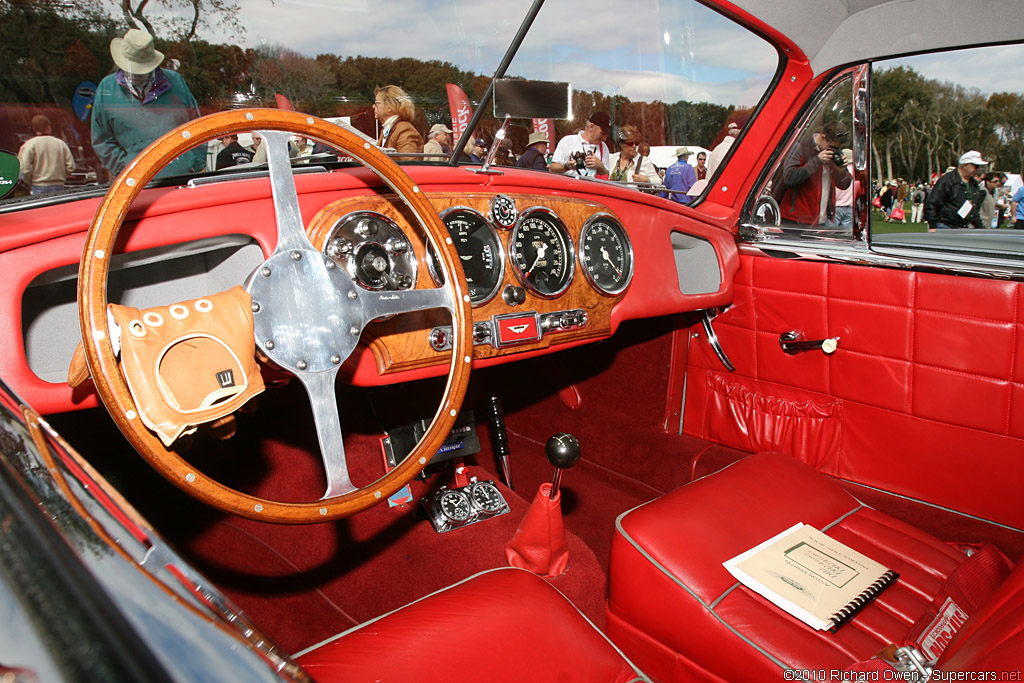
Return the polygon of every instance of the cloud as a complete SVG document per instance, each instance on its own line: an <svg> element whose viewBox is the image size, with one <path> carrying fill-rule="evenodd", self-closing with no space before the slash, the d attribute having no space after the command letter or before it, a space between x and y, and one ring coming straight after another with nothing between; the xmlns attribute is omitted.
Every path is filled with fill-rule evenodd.
<svg viewBox="0 0 1024 683"><path fill-rule="evenodd" d="M1024 61L1024 45L1001 45L901 58L879 62L875 68L887 68L901 65L912 68L924 77L944 83L954 83L968 89L976 89L987 96L997 92L1024 93L1024 74L1019 67Z"/></svg>
<svg viewBox="0 0 1024 683"><path fill-rule="evenodd" d="M507 74L529 78L571 82L576 89L624 96L636 101L708 101L725 105L752 105L761 97L776 69L778 54L761 39L698 3L665 3L660 0L593 0L587 3L546 3ZM481 75L492 75L531 4L530 0L389 0L385 4L363 0L250 0L241 4L241 20L248 30L242 45L281 44L311 57L325 53L347 56L407 57L445 61ZM210 39L230 40L229 35Z"/></svg>

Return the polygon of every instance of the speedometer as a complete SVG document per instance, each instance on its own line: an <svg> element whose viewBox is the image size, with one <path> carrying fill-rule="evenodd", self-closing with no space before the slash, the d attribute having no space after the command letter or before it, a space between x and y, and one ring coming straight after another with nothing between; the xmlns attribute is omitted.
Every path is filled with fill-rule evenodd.
<svg viewBox="0 0 1024 683"><path fill-rule="evenodd" d="M616 295L625 290L631 279L633 272L633 252L627 233L619 221L608 213L600 213L593 216L587 221L582 229L580 237L579 259L585 278L599 291L608 295Z"/></svg>
<svg viewBox="0 0 1024 683"><path fill-rule="evenodd" d="M529 291L543 298L552 298L565 292L573 277L575 261L572 241L564 225L557 215L545 208L535 207L523 212L509 237L509 254L519 280Z"/></svg>
<svg viewBox="0 0 1024 683"><path fill-rule="evenodd" d="M501 285L504 273L504 253L496 232L480 213L465 207L454 207L442 213L441 217L447 228L458 255L468 284L471 303L475 306L485 303L494 297ZM440 272L437 267L435 255L432 248L428 250L428 266L433 277L440 284Z"/></svg>

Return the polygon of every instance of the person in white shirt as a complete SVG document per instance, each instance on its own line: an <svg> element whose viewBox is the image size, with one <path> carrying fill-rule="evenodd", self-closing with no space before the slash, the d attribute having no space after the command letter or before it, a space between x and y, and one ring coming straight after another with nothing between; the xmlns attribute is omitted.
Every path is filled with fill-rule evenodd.
<svg viewBox="0 0 1024 683"><path fill-rule="evenodd" d="M713 176L716 171L737 137L741 127L735 122L730 122L727 127L726 135L722 141L712 150L707 162L707 177Z"/></svg>
<svg viewBox="0 0 1024 683"><path fill-rule="evenodd" d="M21 177L24 182L29 185L31 194L35 195L58 191L64 188L67 177L74 171L75 163L70 147L62 140L51 135L51 123L45 115L40 114L31 118L31 125L36 135L24 143L18 153Z"/></svg>
<svg viewBox="0 0 1024 683"><path fill-rule="evenodd" d="M641 141L641 136L638 129L631 125L626 125L619 130L616 137L621 151L611 154L609 180L623 182L647 183L658 186L662 185L662 180L649 157L638 155L638 147Z"/></svg>
<svg viewBox="0 0 1024 683"><path fill-rule="evenodd" d="M597 112L591 116L584 129L576 134L563 137L556 146L549 169L552 173L561 173L576 177L588 176L592 177L607 176L610 163L610 155L608 147L604 142L610 135L610 116L604 112Z"/></svg>

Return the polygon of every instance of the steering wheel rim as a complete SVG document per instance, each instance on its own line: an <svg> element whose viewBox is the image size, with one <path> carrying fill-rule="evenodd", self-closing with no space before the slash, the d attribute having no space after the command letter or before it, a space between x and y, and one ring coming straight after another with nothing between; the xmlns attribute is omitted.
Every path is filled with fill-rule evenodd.
<svg viewBox="0 0 1024 683"><path fill-rule="evenodd" d="M78 306L85 356L98 394L121 432L158 472L184 492L215 508L250 519L287 524L315 523L345 517L385 500L416 476L427 464L451 430L467 389L471 363L471 306L466 281L454 258L451 240L438 213L408 175L375 146L339 127L303 113L271 109L225 111L196 119L165 134L144 150L112 183L89 228L79 269ZM444 276L444 291L450 299L453 333L450 367L441 403L421 441L401 463L370 484L312 502L286 502L266 499L239 491L208 476L166 446L139 419L137 409L112 348L108 326L106 293L110 256L132 202L160 169L187 149L225 135L245 131L276 131L300 134L331 145L358 160L388 185L411 211L432 243ZM286 153L281 164L281 152L267 148L279 161L269 160L279 245L258 271L287 249L301 249L321 256L309 242L300 216L294 181ZM309 381L322 387L336 377L337 366L329 379L322 373ZM281 179L287 176L292 197L279 198ZM325 467L329 467L318 412L314 404ZM306 246L294 235L296 219ZM359 329L371 322L371 318L359 320ZM327 469L328 495L333 474ZM306 376L297 374L311 393ZM439 290L410 290L423 293ZM396 310L400 313L422 308ZM336 440L342 442L340 428Z"/></svg>

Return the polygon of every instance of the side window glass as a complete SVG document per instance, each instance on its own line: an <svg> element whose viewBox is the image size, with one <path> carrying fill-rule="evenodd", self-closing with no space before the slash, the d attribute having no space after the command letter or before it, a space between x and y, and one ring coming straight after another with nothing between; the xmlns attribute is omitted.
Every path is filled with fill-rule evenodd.
<svg viewBox="0 0 1024 683"><path fill-rule="evenodd" d="M821 93L776 161L759 192L749 221L762 234L783 233L817 239L859 240L863 238L867 198L866 147L867 143L866 96L866 67L855 67L843 72Z"/></svg>
<svg viewBox="0 0 1024 683"><path fill-rule="evenodd" d="M1023 45L998 45L879 61L872 66L872 202L870 242L874 251L949 260L964 258L1019 268L1024 252L1024 242L1012 228L1024 226L1024 192L1021 174L1024 163L1024 73L1017 67L1024 58ZM992 69L967 65L998 65Z"/></svg>

